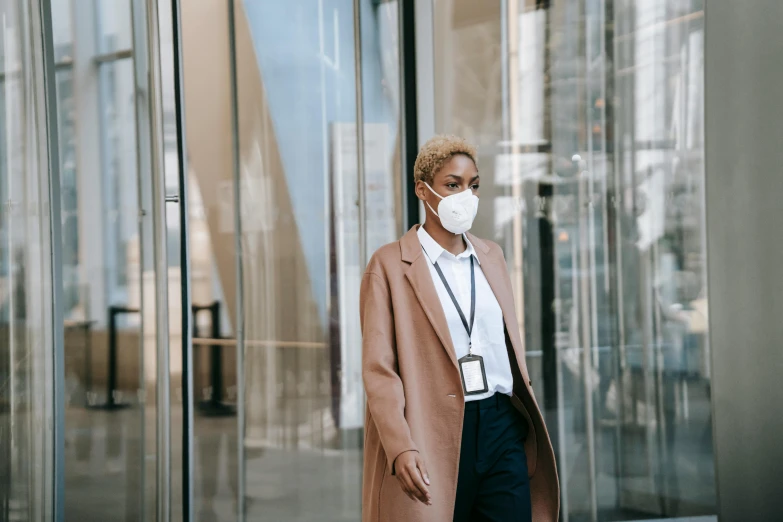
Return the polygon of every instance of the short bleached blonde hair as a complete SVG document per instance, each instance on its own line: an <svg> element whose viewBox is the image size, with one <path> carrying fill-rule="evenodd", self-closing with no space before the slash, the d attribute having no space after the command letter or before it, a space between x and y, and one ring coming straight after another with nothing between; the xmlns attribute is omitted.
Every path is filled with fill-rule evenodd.
<svg viewBox="0 0 783 522"><path fill-rule="evenodd" d="M414 180L431 183L435 174L455 155L460 154L467 156L477 165L475 147L463 138L451 135L436 135L428 140L422 147L419 152L414 165Z"/></svg>

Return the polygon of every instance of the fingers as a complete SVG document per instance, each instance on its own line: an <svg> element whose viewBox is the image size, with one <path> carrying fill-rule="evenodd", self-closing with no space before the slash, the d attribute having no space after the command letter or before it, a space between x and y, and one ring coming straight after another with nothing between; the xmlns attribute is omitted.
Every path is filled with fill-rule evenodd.
<svg viewBox="0 0 783 522"><path fill-rule="evenodd" d="M419 491L414 482L409 469L405 468L397 471L397 476L403 490L413 501L421 501L426 503L426 499L422 499Z"/></svg>
<svg viewBox="0 0 783 522"><path fill-rule="evenodd" d="M423 479L427 486L431 485L427 469L423 459L421 457L417 457L416 462L418 468L423 478Z"/></svg>
<svg viewBox="0 0 783 522"><path fill-rule="evenodd" d="M431 498L429 493L429 489L417 464L415 463L412 470L410 472L410 477L413 482L414 488L414 494L419 500L428 505L431 505Z"/></svg>
<svg viewBox="0 0 783 522"><path fill-rule="evenodd" d="M398 472L396 476L399 482L401 488L406 495L413 501L419 500L412 494L410 489L406 483L404 477L402 473Z"/></svg>
<svg viewBox="0 0 783 522"><path fill-rule="evenodd" d="M398 477L401 481L405 490L416 499L427 505L431 505L432 501L427 483L429 480L429 476L425 482L424 475L419 469L424 467L423 461L419 456L407 462L398 471Z"/></svg>
<svg viewBox="0 0 783 522"><path fill-rule="evenodd" d="M401 487L408 497L415 501L415 499L427 505L432 505L432 499L429 491L430 479L424 460L420 455L412 453L408 453L400 457L395 463L396 475Z"/></svg>
<svg viewBox="0 0 783 522"><path fill-rule="evenodd" d="M418 500L410 491L404 484L401 484L403 490L410 500L415 502Z"/></svg>
<svg viewBox="0 0 783 522"><path fill-rule="evenodd" d="M402 489L409 498L414 501L418 501L429 506L432 505L432 499L423 480L419 474L418 470L414 468L412 472L408 470L402 471L397 473L397 478L400 482Z"/></svg>

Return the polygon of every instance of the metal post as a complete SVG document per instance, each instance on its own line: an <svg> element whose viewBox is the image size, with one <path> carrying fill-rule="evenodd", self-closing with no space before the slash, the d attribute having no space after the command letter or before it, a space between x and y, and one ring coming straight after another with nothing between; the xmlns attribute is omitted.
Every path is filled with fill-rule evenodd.
<svg viewBox="0 0 783 522"><path fill-rule="evenodd" d="M117 328L116 323L117 311L117 307L109 306L108 329L108 353L107 362L108 360L107 379L106 404L107 409L111 409L115 407L117 403L116 399L117 381Z"/></svg>
<svg viewBox="0 0 783 522"><path fill-rule="evenodd" d="M419 204L412 175L413 168L418 150L417 110L416 49L414 18L414 0L399 0L398 7L400 54L400 90L402 97L400 120L401 147L404 182L404 231L419 223Z"/></svg>
<svg viewBox="0 0 783 522"><path fill-rule="evenodd" d="M46 403L53 422L53 429L51 433L52 456L51 475L46 477L51 489L41 509L45 518L59 522L64 519L64 486L65 464L64 460L65 372L64 355L62 249L60 173L59 141L57 129L58 115L53 36L50 0L41 0L38 4L38 13L32 8L33 28L32 34L38 34L41 38L34 43L41 61L43 84L37 114L41 120L34 122L45 131L46 147L39 148L46 156L41 165L48 169L49 227L50 254L47 265L50 270L51 298L50 318L52 358L46 365L46 374L53 380L52 395ZM9 346L13 349L13 339ZM13 309L11 321L13 324Z"/></svg>
<svg viewBox="0 0 783 522"><path fill-rule="evenodd" d="M363 97L362 64L361 31L361 0L353 0L354 59L355 91L356 106L357 172L358 208L359 256L359 265L363 271L367 263L366 220L366 193L364 151L364 126Z"/></svg>
<svg viewBox="0 0 783 522"><path fill-rule="evenodd" d="M110 306L108 310L108 336L107 361L106 402L98 404L88 402L88 408L112 410L124 408L130 406L130 403L125 403L118 400L117 395L118 388L117 384L118 378L117 372L118 360L117 348L118 349L117 323L116 319L118 315L138 313L138 309L129 308L120 306Z"/></svg>
<svg viewBox="0 0 783 522"><path fill-rule="evenodd" d="M229 416L235 414L235 407L223 402L223 348L218 344L211 344L209 358L210 370L209 385L212 391L206 400L199 402L199 408L204 415L211 416ZM199 312L210 311L211 327L211 339L217 339L221 337L220 314L220 302L216 301L208 305L195 305L191 306L193 318L192 325L193 338L201 337L198 333L198 327L196 322Z"/></svg>
<svg viewBox="0 0 783 522"><path fill-rule="evenodd" d="M222 362L222 348L218 345L213 345L210 347L211 369L211 375L212 395L213 399L216 404L221 404L223 399L223 385ZM211 318L212 331L211 335L214 340L220 338L220 302L216 301L209 307Z"/></svg>
<svg viewBox="0 0 783 522"><path fill-rule="evenodd" d="M238 476L237 499L237 522L245 522L245 431L246 427L245 414L245 385L244 381L245 361L245 343L244 279L242 217L241 208L241 160L239 114L239 97L237 63L236 22L236 11L235 0L228 0L228 25L231 104L231 119L233 174L234 230L235 265L236 277L235 283L237 291L235 316L237 401L237 472Z"/></svg>
<svg viewBox="0 0 783 522"><path fill-rule="evenodd" d="M590 328L591 324L589 314L590 304L588 271L589 267L589 254L586 247L589 243L587 227L588 210L586 203L588 184L584 171L578 173L578 190L579 218L578 222L579 230L579 302L580 314L579 323L581 327L582 369L584 401L586 424L585 428L587 441L588 459L588 480L590 499L590 520L593 522L597 521L597 507L596 466L594 423L593 401L591 384L592 380L592 357Z"/></svg>
<svg viewBox="0 0 783 522"><path fill-rule="evenodd" d="M509 85L508 91L509 95L508 106L510 116L509 130L511 157L512 201L516 204L522 200L522 188L521 167L519 163L522 152L518 130L520 85L519 84L519 0L509 0L508 5L509 12L507 34L508 41ZM511 280L514 297L517 320L521 330L521 338L524 345L526 338L524 333L525 317L525 306L523 276L523 225L521 212L515 212L512 222Z"/></svg>
<svg viewBox="0 0 783 522"><path fill-rule="evenodd" d="M501 40L501 139L505 144L510 140L511 132L511 121L509 111L509 76L510 72L509 55L510 51L509 38L509 20L511 16L519 16L515 13L509 13L509 0L500 0L500 18Z"/></svg>
<svg viewBox="0 0 783 522"><path fill-rule="evenodd" d="M151 199L151 167L150 100L148 88L149 63L147 54L148 40L146 23L147 17L145 2L141 0L132 0L130 8L134 73L134 92L137 195L138 215L138 256L139 300L140 308L144 309L148 293L144 283L144 273L151 268L151 251L148 246L153 237L149 212ZM152 423L147 421L147 384L151 379L146 370L147 366L145 347L147 329L155 326L149 324L142 312L139 323L139 405L140 409L139 422L139 431L142 435L139 444L140 455L147 455L148 439L147 431ZM155 494L149 494L147 486L147 463L146 458L141 465L143 471L139 475L138 497L140 507L139 511L145 519L153 516L150 508L154 503ZM87 378L88 384L92 382Z"/></svg>
<svg viewBox="0 0 783 522"><path fill-rule="evenodd" d="M189 236L188 191L188 164L186 150L185 101L184 84L184 73L182 61L182 42L180 0L171 0L173 73L173 85L176 131L176 144L178 172L178 202L180 233L180 267L182 323L181 327L182 337L181 355L182 361L182 475L183 522L191 522L193 518L193 392L191 313Z"/></svg>
<svg viewBox="0 0 783 522"><path fill-rule="evenodd" d="M616 18L614 1L602 0L602 47L606 61L611 64L611 68L604 66L602 99L604 100L602 127L604 135L603 150L607 156L606 165L610 165L606 136L613 136L614 142L611 150L612 160L612 176L606 176L604 214L605 243L609 261L609 271L605 278L605 290L608 295L613 326L612 361L612 372L616 393L616 420L614 434L614 456L616 507L620 509L624 479L623 464L622 439L624 420L625 389L623 380L625 335L623 288L623 258L622 254L623 230L620 218L622 211L622 185L620 173L622 166L620 159L621 140L619 136L623 125L617 125L614 108L615 86L619 55L615 38L620 20ZM613 239L614 249L610 243L610 234Z"/></svg>
<svg viewBox="0 0 783 522"><path fill-rule="evenodd" d="M171 476L170 403L170 364L168 300L168 269L165 179L162 93L159 20L157 0L147 0L148 61L149 65L148 86L150 115L152 199L152 209L155 283L156 336L156 446L157 522L169 522L171 515Z"/></svg>

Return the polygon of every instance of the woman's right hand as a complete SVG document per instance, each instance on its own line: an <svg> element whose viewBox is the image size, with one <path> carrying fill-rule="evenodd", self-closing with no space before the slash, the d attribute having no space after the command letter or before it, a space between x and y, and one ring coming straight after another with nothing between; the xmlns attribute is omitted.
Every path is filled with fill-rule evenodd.
<svg viewBox="0 0 783 522"><path fill-rule="evenodd" d="M427 505L432 505L432 501L428 487L430 482L427 470L423 460L417 451L407 451L398 456L394 464L395 470L395 474L404 492L413 500L418 500Z"/></svg>

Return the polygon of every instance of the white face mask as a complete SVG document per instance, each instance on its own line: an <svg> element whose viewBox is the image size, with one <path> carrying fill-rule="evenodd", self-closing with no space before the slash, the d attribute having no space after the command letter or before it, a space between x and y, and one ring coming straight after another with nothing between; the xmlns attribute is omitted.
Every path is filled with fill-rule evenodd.
<svg viewBox="0 0 783 522"><path fill-rule="evenodd" d="M443 227L447 230L455 234L462 234L470 229L477 213L479 198L473 194L471 189L445 197L438 195L426 182L425 184L431 192L441 199L437 213L427 202L427 205L440 220Z"/></svg>

